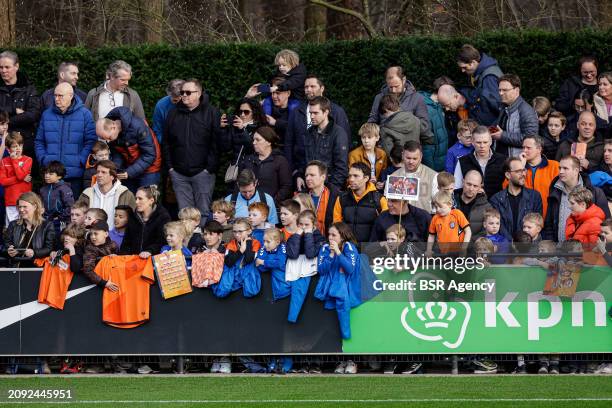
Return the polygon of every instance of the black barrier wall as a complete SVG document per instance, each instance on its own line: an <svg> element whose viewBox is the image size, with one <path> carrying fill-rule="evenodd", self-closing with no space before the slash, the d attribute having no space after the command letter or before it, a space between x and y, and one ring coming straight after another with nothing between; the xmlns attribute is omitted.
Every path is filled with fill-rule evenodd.
<svg viewBox="0 0 612 408"><path fill-rule="evenodd" d="M189 354L255 354L338 353L343 350L335 311L325 310L322 303L312 297L318 277L312 279L307 299L297 324L287 323L288 299L272 302L270 274L262 274L261 294L246 300L239 290L225 299L214 298L210 290L194 288L193 293L166 300L162 299L157 284L151 287L150 322L133 329L119 329L102 324L102 289L94 286L67 300L63 311L47 308L28 317L24 316L39 308L36 303L41 272L0 272L0 355L52 355ZM84 276L75 274L68 291L91 286Z"/></svg>

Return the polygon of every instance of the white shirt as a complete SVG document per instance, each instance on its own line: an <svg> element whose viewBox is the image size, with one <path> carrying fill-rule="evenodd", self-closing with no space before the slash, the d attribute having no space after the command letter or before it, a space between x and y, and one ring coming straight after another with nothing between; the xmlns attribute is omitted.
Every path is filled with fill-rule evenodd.
<svg viewBox="0 0 612 408"><path fill-rule="evenodd" d="M112 92L108 89L107 84L109 82L105 82L103 92L99 94L98 109L98 118L104 118L115 107L123 106L124 93L118 91Z"/></svg>

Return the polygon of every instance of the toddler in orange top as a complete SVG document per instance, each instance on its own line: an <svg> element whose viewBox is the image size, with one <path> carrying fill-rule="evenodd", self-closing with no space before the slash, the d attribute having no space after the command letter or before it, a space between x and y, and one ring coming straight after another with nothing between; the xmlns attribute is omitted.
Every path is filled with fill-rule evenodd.
<svg viewBox="0 0 612 408"><path fill-rule="evenodd" d="M18 199L21 194L32 191L32 182L31 170L33 162L32 158L22 155L24 142L23 138L19 132L11 132L5 139L5 144L8 149L10 156L2 158L2 165L0 168L0 185L4 186L5 190L4 194L6 210L6 225L19 217L16 205Z"/></svg>
<svg viewBox="0 0 612 408"><path fill-rule="evenodd" d="M430 224L427 245L427 256L431 256L434 242L437 242L441 253L447 253L451 251L460 249L459 243L469 242L471 238L471 230L468 221L465 216L460 210L452 208L452 197L447 191L440 191L434 195L432 200L437 213L434 215Z"/></svg>

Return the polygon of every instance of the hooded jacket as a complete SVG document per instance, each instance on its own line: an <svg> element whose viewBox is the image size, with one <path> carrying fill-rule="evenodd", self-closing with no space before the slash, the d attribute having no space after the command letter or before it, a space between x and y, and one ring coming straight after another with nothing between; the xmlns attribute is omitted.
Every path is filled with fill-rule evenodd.
<svg viewBox="0 0 612 408"><path fill-rule="evenodd" d="M135 207L135 198L132 192L118 180L116 180L111 189L105 195L101 192L97 183L92 186L85 189L82 193L79 199L85 202L89 207L100 208L104 209L109 216L108 222L111 229L113 226L113 221L114 209L119 205L127 205L134 209Z"/></svg>
<svg viewBox="0 0 612 408"><path fill-rule="evenodd" d="M562 196L565 192L564 187L557 177L551 182L548 199L548 208L545 220L544 228L542 232L542 238L546 240L553 240L558 243L559 214ZM599 207L604 213L606 218L610 217L610 213L607 200L605 195L601 189L593 186L590 181L589 177L584 173L580 173L579 177L583 186L592 192L593 196L593 203Z"/></svg>
<svg viewBox="0 0 612 408"><path fill-rule="evenodd" d="M398 111L385 118L381 118L380 127L380 145L388 156L395 145L403 146L408 141L421 141L420 132L420 119L411 112L402 111ZM428 143L432 143L433 139L427 136Z"/></svg>
<svg viewBox="0 0 612 408"><path fill-rule="evenodd" d="M305 157L304 166L300 170L300 174L303 178L305 170L305 165L312 160L318 160L324 162L328 167L328 182L340 189L344 188L348 173L349 138L344 129L337 125L330 116L328 126L320 133L317 126L311 126L305 141Z"/></svg>
<svg viewBox="0 0 612 408"><path fill-rule="evenodd" d="M577 240L584 244L589 243L596 243L601 230L601 224L605 219L605 214L597 205L591 204L582 214L571 214L567 221L565 231L565 236L566 240Z"/></svg>
<svg viewBox="0 0 612 408"><path fill-rule="evenodd" d="M274 149L270 155L262 161L257 154L247 155L239 168L241 171L245 169L249 169L253 171L258 181L258 188L273 197L278 204L282 201L291 197L292 189L292 185L291 172L287 160L279 150Z"/></svg>
<svg viewBox="0 0 612 408"><path fill-rule="evenodd" d="M134 255L144 251L153 254L159 254L162 248L166 243L164 231L164 225L172 220L171 219L166 209L158 204L150 215L148 221L144 221L140 215L135 211L129 215L128 222L124 238L119 253L123 255Z"/></svg>
<svg viewBox="0 0 612 408"><path fill-rule="evenodd" d="M93 146L97 140L95 125L91 112L83 105L79 98L74 97L68 109L63 113L54 105L42 113L35 140L35 146L36 156L41 166L46 166L52 161L59 161L65 165L67 179L82 178L87 160Z"/></svg>
<svg viewBox="0 0 612 408"><path fill-rule="evenodd" d="M480 61L474 75L470 78L472 83L472 88L463 89L463 93L467 101L467 106L470 116L476 120L482 125L489 126L494 123L499 115L501 102L498 89L499 79L503 74L498 64L497 60L482 52Z"/></svg>
<svg viewBox="0 0 612 408"><path fill-rule="evenodd" d="M286 243L287 259L297 259L301 254L305 255L308 259L316 258L322 245L325 243L325 239L319 231L319 230L315 228L312 233L293 234L289 238Z"/></svg>
<svg viewBox="0 0 612 408"><path fill-rule="evenodd" d="M442 106L431 98L431 93L419 92L423 96L427 107L429 119L431 126L433 137L421 137L420 141L423 146L423 163L429 167L436 171L441 171L445 170L446 158L449 144L448 141L449 138L445 123L445 115Z"/></svg>
<svg viewBox="0 0 612 408"><path fill-rule="evenodd" d="M381 181L380 176L382 172L388 165L388 158L384 150L378 147L375 147L375 164L374 168L375 174L377 181ZM363 146L360 146L350 151L348 161L349 169L352 164L357 163L362 163L366 164L371 167L371 163L367 155Z"/></svg>
<svg viewBox="0 0 612 408"><path fill-rule="evenodd" d="M537 112L520 96L510 105L502 108L496 123L503 131L500 139L496 144L496 151L510 157L518 157L522 150L522 146L523 138L528 135L537 135L539 131Z"/></svg>
<svg viewBox="0 0 612 408"><path fill-rule="evenodd" d="M590 86L583 83L581 77L574 75L564 81L559 88L559 95L557 99L554 103L555 109L561 112L566 116L575 113L574 106L574 100L583 89L587 88L593 91L593 95L597 90L597 85Z"/></svg>
<svg viewBox="0 0 612 408"><path fill-rule="evenodd" d="M40 192L45 208L45 213L44 215L47 220L52 220L57 219L69 223L70 221L70 214L71 208L74 203L74 198L71 186L62 180L61 180L55 184L47 184L42 187Z"/></svg>
<svg viewBox="0 0 612 408"><path fill-rule="evenodd" d="M350 189L340 194L337 199L334 208L334 222L344 222L350 226L358 242L368 242L370 238L373 226L378 216L384 211L388 210L387 202L386 198L379 193L373 183L368 182L362 195L358 196Z"/></svg>
<svg viewBox="0 0 612 408"><path fill-rule="evenodd" d="M420 128L420 134L426 137L431 137L432 133L427 108L425 104L423 96L416 92L415 88L411 82L406 79L404 91L399 96L401 111L410 112L419 118L421 127ZM390 92L387 85L384 85L374 99L368 121L380 124L382 122L382 118L379 113L379 108L382 97Z"/></svg>
<svg viewBox="0 0 612 408"><path fill-rule="evenodd" d="M30 157L22 155L20 159L15 159L8 156L2 158L0 165L2 166L0 169L0 185L4 186L4 204L7 206L15 206L20 195L23 193L32 191L32 183L24 180L31 172L33 161Z"/></svg>
<svg viewBox="0 0 612 408"><path fill-rule="evenodd" d="M123 95L123 106L128 108L134 115L144 120L145 116L144 110L141 99L136 91L129 87L127 87L122 91ZM103 83L96 88L91 89L88 93L84 104L92 113L95 122L97 121L99 108L99 98L102 93L107 92L105 89L105 83Z"/></svg>
<svg viewBox="0 0 612 408"><path fill-rule="evenodd" d="M205 170L212 174L216 173L218 162L217 139L220 134L220 113L218 109L210 104L208 94L203 94L200 98L200 104L192 110L188 109L181 101L177 104L175 109L170 112L165 123L164 134L163 152L165 164L168 169L173 169L184 176L191 177Z"/></svg>
<svg viewBox="0 0 612 408"><path fill-rule="evenodd" d="M607 139L612 138L612 116L608 114L607 106L605 100L597 93L593 95L593 110L596 118L596 122L597 132L603 137Z"/></svg>
<svg viewBox="0 0 612 408"><path fill-rule="evenodd" d="M0 80L0 110L5 111L9 113L9 131L13 131L20 132L24 139L24 154L28 155L32 155L34 151L34 135L37 123L40 117L41 109L40 98L34 84L30 82L26 74L18 70L16 85L10 90L4 82ZM17 114L15 109L23 109L23 113Z"/></svg>
<svg viewBox="0 0 612 408"><path fill-rule="evenodd" d="M304 102L291 113L288 120L288 124L284 142L284 154L293 170L300 169L306 165L305 158L304 146L308 131L307 109L308 103ZM349 138L351 137L351 131L349 121L344 109L331 101L331 109L329 115L337 125L341 127Z"/></svg>
<svg viewBox="0 0 612 408"><path fill-rule="evenodd" d="M146 173L158 172L161 168L161 154L158 142L145 121L136 116L127 107L116 107L107 114L106 118L114 120L120 120L122 128L120 133L117 139L109 143L109 147L114 151L118 153L113 155L113 160L121 169L122 157L127 165L126 171L129 178L136 178Z"/></svg>
<svg viewBox="0 0 612 408"><path fill-rule="evenodd" d="M285 278L285 269L287 258L285 243L281 243L274 251L268 251L262 246L257 253L256 258L264 261L264 264L256 267L259 272L270 272L271 274L273 299L275 301L286 297L290 295L290 285Z"/></svg>

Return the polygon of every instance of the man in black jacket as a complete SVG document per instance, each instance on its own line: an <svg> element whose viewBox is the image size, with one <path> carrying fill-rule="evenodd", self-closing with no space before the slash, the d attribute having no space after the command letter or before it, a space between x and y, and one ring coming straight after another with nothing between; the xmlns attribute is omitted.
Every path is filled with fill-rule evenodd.
<svg viewBox="0 0 612 408"><path fill-rule="evenodd" d="M398 224L401 217L401 225L406 229L406 240L416 242L425 242L427 239L429 225L432 217L428 212L417 207L415 207L402 200L390 199L388 202L388 210L381 213L376 220L371 231L370 241L386 241L386 230L394 224Z"/></svg>
<svg viewBox="0 0 612 408"><path fill-rule="evenodd" d="M454 197L455 207L464 213L470 224L470 228L474 236L483 231L484 215L485 209L491 206L488 201L486 196L482 190L482 176L477 170L470 170L465 175L462 188L454 190Z"/></svg>
<svg viewBox="0 0 612 408"><path fill-rule="evenodd" d="M331 103L326 97L315 97L309 103L310 113L312 125L309 129L305 141L305 164L315 159L324 162L328 167L328 177L327 182L341 189L345 186L348 173L348 161L349 141L348 136L342 127L336 124L330 116ZM297 182L298 189L302 188L304 184L303 178L305 169L301 168L299 172L300 176Z"/></svg>
<svg viewBox="0 0 612 408"><path fill-rule="evenodd" d="M307 75L304 85L304 90L307 100L301 103L290 115L284 141L284 154L293 169L298 169L303 167L305 163L304 158L304 143L308 130L312 125L310 117L309 101L318 96L323 96L325 89L323 82L315 75ZM348 119L344 109L331 101L330 115L334 122L345 130L346 134L350 137L351 133Z"/></svg>
<svg viewBox="0 0 612 408"><path fill-rule="evenodd" d="M215 181L215 174L218 162L217 155L217 138L219 134L220 114L219 110L210 104L208 96L204 94L202 86L197 79L189 79L183 84L181 90L181 100L173 111L168 114L164 129L163 156L170 175L177 200L179 209L187 207L196 207L201 211L203 223L207 218Z"/></svg>
<svg viewBox="0 0 612 408"><path fill-rule="evenodd" d="M608 219L610 216L610 212L605 194L601 189L593 186L588 175L584 173L580 173L580 160L573 156L564 156L559 162L559 176L552 180L548 200L548 204L544 227L542 234L543 239L552 240L556 242L561 242L565 241L565 234L566 222L571 212L569 206L568 195L576 186L583 186L590 190L593 195L593 203L602 209Z"/></svg>
<svg viewBox="0 0 612 408"><path fill-rule="evenodd" d="M475 149L473 153L461 157L458 162L454 173L455 179L455 187L459 188L463 187L463 181L466 174L471 170L475 170L483 176L484 191L487 197L491 197L498 192L502 190L502 185L504 180L503 165L506 158L502 154L492 151L491 147L492 143L492 139L487 127L483 126L478 126L472 133L472 143Z"/></svg>
<svg viewBox="0 0 612 408"><path fill-rule="evenodd" d="M6 111L9 115L9 131L13 131L20 132L24 139L24 147L23 154L34 159L34 140L36 125L40 116L40 98L34 85L29 80L26 75L19 71L19 60L17 54L11 51L5 51L0 54L0 74L2 81L0 81L0 111Z"/></svg>

